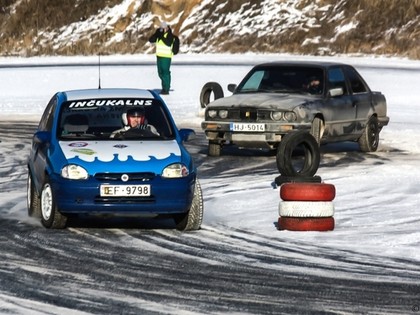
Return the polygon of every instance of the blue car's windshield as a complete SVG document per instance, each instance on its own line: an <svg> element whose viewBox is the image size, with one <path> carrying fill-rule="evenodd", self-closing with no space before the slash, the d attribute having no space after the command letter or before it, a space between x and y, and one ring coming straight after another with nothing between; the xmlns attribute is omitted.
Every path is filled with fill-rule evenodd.
<svg viewBox="0 0 420 315"><path fill-rule="evenodd" d="M313 94L323 94L324 88L324 79L323 70L320 68L299 66L270 66L266 67L254 68L239 85L235 92L236 93L253 93L257 92L286 93L295 93L300 94L304 93Z"/></svg>
<svg viewBox="0 0 420 315"><path fill-rule="evenodd" d="M78 100L65 102L61 108L57 129L59 140L71 139L86 140L91 139L100 140L119 139L174 139L174 132L172 124L159 100L147 99L90 99L88 100Z"/></svg>

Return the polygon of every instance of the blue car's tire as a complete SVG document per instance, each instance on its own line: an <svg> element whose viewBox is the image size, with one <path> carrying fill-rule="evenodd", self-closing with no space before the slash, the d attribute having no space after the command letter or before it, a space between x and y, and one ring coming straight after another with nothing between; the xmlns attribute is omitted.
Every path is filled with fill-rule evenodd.
<svg viewBox="0 0 420 315"><path fill-rule="evenodd" d="M32 179L32 176L30 172L28 172L27 185L27 203L28 215L31 217L38 217L38 219L41 215L41 212L40 199L36 192Z"/></svg>
<svg viewBox="0 0 420 315"><path fill-rule="evenodd" d="M307 131L301 130L291 132L285 135L281 141L276 154L276 161L278 169L281 175L285 176L306 177L312 177L317 172L320 162L320 150L316 139Z"/></svg>
<svg viewBox="0 0 420 315"><path fill-rule="evenodd" d="M65 228L67 221L67 217L63 215L58 211L54 197L53 190L47 177L42 189L40 201L41 205L40 204L41 212L41 222L43 226L47 228L60 229Z"/></svg>
<svg viewBox="0 0 420 315"><path fill-rule="evenodd" d="M188 212L183 214L179 214L174 217L175 222L177 230L186 231L199 230L201 226L203 218L203 208L204 210L202 192L201 187L197 179L194 190L194 194L191 206Z"/></svg>
<svg viewBox="0 0 420 315"><path fill-rule="evenodd" d="M224 97L224 93L222 87L216 82L207 82L202 88L200 95L200 103L202 108L204 108L210 103L210 99L213 92L214 97L214 100Z"/></svg>

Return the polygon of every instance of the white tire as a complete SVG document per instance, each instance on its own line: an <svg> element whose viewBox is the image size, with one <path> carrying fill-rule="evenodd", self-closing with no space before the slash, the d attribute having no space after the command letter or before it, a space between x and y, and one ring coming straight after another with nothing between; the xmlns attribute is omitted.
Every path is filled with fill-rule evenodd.
<svg viewBox="0 0 420 315"><path fill-rule="evenodd" d="M295 217L302 218L309 217L313 218L315 217L319 218L326 217L332 217L334 214L334 204L330 201L314 201L316 202L308 201L280 201L279 206L279 216L284 217Z"/></svg>

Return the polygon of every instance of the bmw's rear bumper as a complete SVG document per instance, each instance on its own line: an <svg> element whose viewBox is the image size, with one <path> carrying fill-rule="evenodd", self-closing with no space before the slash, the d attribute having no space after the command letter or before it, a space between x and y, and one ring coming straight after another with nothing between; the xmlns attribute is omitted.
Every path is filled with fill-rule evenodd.
<svg viewBox="0 0 420 315"><path fill-rule="evenodd" d="M132 181L128 183L120 181L104 182L100 182L92 177L87 180L68 180L64 179L59 176L51 176L51 182L55 199L59 212L66 214L113 215L139 215L150 216L164 214L171 214L187 212L190 208L194 193L195 175L191 174L185 178L165 179L158 176L146 182L142 181ZM150 184L151 190L151 195L147 197L100 197L100 184L125 185Z"/></svg>

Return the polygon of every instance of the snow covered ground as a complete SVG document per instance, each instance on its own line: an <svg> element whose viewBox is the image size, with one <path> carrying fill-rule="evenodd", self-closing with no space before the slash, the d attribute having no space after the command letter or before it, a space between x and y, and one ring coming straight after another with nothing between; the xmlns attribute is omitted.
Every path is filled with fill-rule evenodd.
<svg viewBox="0 0 420 315"><path fill-rule="evenodd" d="M337 192L334 202L336 228L329 232L300 232L278 231L274 224L278 217L279 192L270 185L278 174L276 168L270 173L254 176L247 170L244 176L230 176L230 172L240 174L241 168L226 171L215 178L205 178L201 180L205 205L204 227L210 231L214 228L230 231L245 230L257 237L293 243L306 249L321 246L324 252L364 257L372 256L376 259L408 260L420 263L420 115L418 111L420 107L420 62L394 58L350 57L310 57L283 55L182 55L175 57L172 68L173 90L165 99L178 125L192 127L198 129L202 120L199 98L201 87L208 81L218 81L225 90L225 95L229 95L226 89L227 83L237 83L250 69L253 64L265 61L290 59L309 60L334 60L353 64L360 72L372 89L382 91L387 98L390 123L381 133L378 152L363 154L357 151L357 145L350 143L324 146L318 173L326 183L334 184ZM97 66L76 66L82 64L96 64L99 57L74 57L70 58L46 57L29 59L9 58L0 58L0 71L1 93L0 106L1 120L10 121L38 120L44 107L55 92L61 90L98 87L99 70ZM153 56L147 55L129 56L105 56L101 58L103 65L100 70L102 87L135 87L159 89L160 85L156 72ZM20 219L24 224L29 222L26 213L26 187L18 187L22 190L12 195L8 192L0 192L0 216ZM0 167L1 174L13 163L14 156L4 157ZM298 258L324 264L335 264L330 260L323 261L319 255ZM5 209L9 199L18 197L22 200L17 208ZM417 277L407 281L419 283L420 275L417 269ZM2 140L0 147L2 151L7 143ZM272 161L273 156L267 156L266 161ZM57 65L50 68L44 65ZM30 67L35 64L41 67Z"/></svg>

